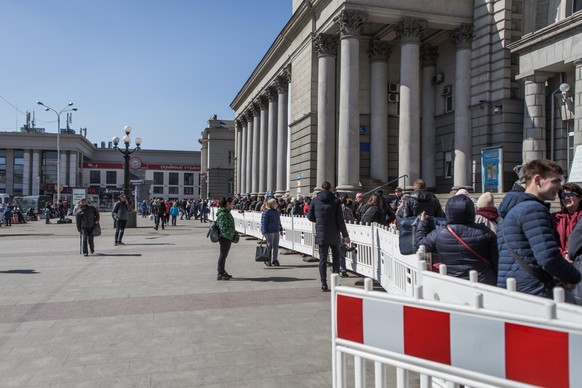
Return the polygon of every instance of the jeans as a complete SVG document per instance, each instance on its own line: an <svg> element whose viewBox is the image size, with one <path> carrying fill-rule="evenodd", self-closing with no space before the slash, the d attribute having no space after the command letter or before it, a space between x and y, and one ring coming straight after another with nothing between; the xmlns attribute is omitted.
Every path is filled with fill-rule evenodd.
<svg viewBox="0 0 582 388"><path fill-rule="evenodd" d="M340 261L340 244L324 244L319 246L319 254L320 258L319 265L320 278L322 283L327 283L327 270L328 250L331 249L332 253L332 273L339 273Z"/></svg>
<svg viewBox="0 0 582 388"><path fill-rule="evenodd" d="M172 215L171 218L172 226L176 226L176 222L177 216Z"/></svg>
<svg viewBox="0 0 582 388"><path fill-rule="evenodd" d="M218 275L224 274L226 272L225 269L225 265L226 259L232 244L232 241L228 239L221 236L219 239L220 252L219 255L217 273L218 271Z"/></svg>
<svg viewBox="0 0 582 388"><path fill-rule="evenodd" d="M124 231L127 221L128 220L122 220L118 219L117 222L116 230L115 235L115 242L121 242L123 237Z"/></svg>
<svg viewBox="0 0 582 388"><path fill-rule="evenodd" d="M269 248L272 263L278 260L279 240L279 233L266 233L265 236L268 249Z"/></svg>
<svg viewBox="0 0 582 388"><path fill-rule="evenodd" d="M159 216L160 215L156 215L155 218L155 229L159 229L158 228L161 220L162 228L163 230L165 226L165 215Z"/></svg>

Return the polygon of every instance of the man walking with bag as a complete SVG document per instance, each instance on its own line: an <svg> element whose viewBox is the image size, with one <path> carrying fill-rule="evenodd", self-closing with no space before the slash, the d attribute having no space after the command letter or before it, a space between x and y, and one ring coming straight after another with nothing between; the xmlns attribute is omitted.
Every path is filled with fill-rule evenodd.
<svg viewBox="0 0 582 388"><path fill-rule="evenodd" d="M128 219L128 215L132 210L124 193L119 196L119 201L115 205L112 212L112 216L116 222L115 242L114 243L115 246L120 245L125 245L122 241L126 224Z"/></svg>
<svg viewBox="0 0 582 388"><path fill-rule="evenodd" d="M311 203L307 216L310 221L316 223L315 243L319 245L319 252L320 258L319 265L319 269L322 286L321 291L328 291L327 276L327 268L328 250L331 249L332 253L332 269L333 273L340 273L340 233L343 238L344 244L350 244L350 240L343 216L341 203L331 191L331 183L326 181L321 185L322 191L318 193Z"/></svg>
<svg viewBox="0 0 582 388"><path fill-rule="evenodd" d="M88 256L88 248L90 249L90 253L94 254L94 239L93 230L95 226L99 224L99 213L96 208L88 204L86 199L80 199L80 206L79 210L76 214L76 220L77 230L81 233L82 241L82 253L84 256Z"/></svg>

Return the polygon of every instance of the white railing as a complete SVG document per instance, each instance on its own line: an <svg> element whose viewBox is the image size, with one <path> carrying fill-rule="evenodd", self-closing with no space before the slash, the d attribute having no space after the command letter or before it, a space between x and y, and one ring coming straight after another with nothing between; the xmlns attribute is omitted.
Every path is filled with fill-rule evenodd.
<svg viewBox="0 0 582 388"><path fill-rule="evenodd" d="M352 243L357 249L347 254L346 265L349 270L379 282L391 297L404 297L408 300L421 300L425 303L432 303L447 311L454 309L473 309L477 315L492 314L500 319L543 320L545 326L582 332L582 309L578 306L564 303L564 291L560 288L554 289L554 301L517 292L514 279L508 279L508 290L478 283L476 272L472 272L470 281L446 275L446 265L440 265L438 274L427 269L432 267L430 254L401 255L399 248L399 236L395 230L377 225L346 224ZM419 364L399 355L380 354L360 345L349 347L341 338L334 342L334 366L337 358L344 366L346 353L354 356L354 374L362 373L363 359L374 362L376 373L380 373L381 382L385 365L397 366L401 371L398 380L406 381L406 370L419 372L426 377L421 378L421 386L428 387L436 381L427 376L443 379L449 382L474 386L525 386L519 383L506 381L502 384L497 380L458 370L456 375L449 370L445 373L439 365L430 369L423 360ZM284 231L279 246L298 252L317 257L317 247L314 243L315 225L304 217L280 216ZM260 213L232 211L237 231L258 238L263 238L260 229ZM334 375L334 387L345 387L345 368ZM337 301L334 296L333 303L334 310ZM356 380L356 387L363 386ZM210 216L214 220L214 208Z"/></svg>

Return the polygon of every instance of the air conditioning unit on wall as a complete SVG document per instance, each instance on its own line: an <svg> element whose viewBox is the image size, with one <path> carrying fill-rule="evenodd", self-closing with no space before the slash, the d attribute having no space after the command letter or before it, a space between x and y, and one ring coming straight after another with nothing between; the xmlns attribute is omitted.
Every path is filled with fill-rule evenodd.
<svg viewBox="0 0 582 388"><path fill-rule="evenodd" d="M391 93L389 93L388 96L388 102L393 103L398 103L399 101L399 94Z"/></svg>
<svg viewBox="0 0 582 388"><path fill-rule="evenodd" d="M388 88L388 92L391 93L399 93L400 91L400 84L394 83L389 83Z"/></svg>

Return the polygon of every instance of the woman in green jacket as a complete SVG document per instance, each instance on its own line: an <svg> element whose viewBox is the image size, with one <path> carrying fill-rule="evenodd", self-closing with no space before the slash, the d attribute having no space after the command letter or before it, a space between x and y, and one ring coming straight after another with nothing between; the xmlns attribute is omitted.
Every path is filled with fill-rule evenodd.
<svg viewBox="0 0 582 388"><path fill-rule="evenodd" d="M232 197L227 198L223 197L219 200L216 220L219 230L219 240L220 250L218 262L218 271L217 280L229 280L233 277L225 271L225 262L235 235L235 225L234 220L231 214L231 210L234 206L234 201Z"/></svg>

